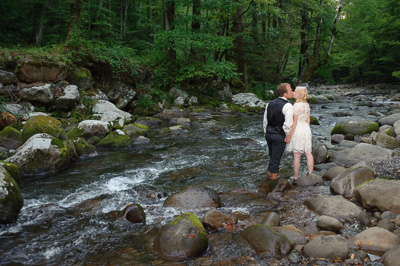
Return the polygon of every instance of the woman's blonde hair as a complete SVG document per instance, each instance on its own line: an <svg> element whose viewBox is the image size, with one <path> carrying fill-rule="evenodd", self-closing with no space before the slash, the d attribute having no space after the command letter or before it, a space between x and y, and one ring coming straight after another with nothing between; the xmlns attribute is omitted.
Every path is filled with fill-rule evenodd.
<svg viewBox="0 0 400 266"><path fill-rule="evenodd" d="M307 89L306 87L298 86L300 87L296 87L295 92L299 94L301 96L295 101L298 102L306 102L308 98L308 94Z"/></svg>

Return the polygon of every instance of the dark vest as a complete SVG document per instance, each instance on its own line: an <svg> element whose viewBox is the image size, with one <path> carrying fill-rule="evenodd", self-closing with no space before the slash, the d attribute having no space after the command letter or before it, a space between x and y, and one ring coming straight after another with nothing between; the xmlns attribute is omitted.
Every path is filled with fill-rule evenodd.
<svg viewBox="0 0 400 266"><path fill-rule="evenodd" d="M285 133L283 129L283 125L285 121L285 117L282 111L284 105L289 102L288 101L281 98L276 98L269 103L267 109L267 116L268 122L266 132L272 134L279 134L285 136Z"/></svg>

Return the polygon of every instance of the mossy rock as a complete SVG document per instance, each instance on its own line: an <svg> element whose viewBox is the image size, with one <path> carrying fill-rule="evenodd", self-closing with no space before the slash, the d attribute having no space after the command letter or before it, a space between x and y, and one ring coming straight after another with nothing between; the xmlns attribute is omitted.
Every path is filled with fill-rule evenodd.
<svg viewBox="0 0 400 266"><path fill-rule="evenodd" d="M147 136L148 130L149 132L149 127L145 125L139 124L128 124L130 125L126 125L123 129L128 135L131 139L135 138L139 136Z"/></svg>
<svg viewBox="0 0 400 266"><path fill-rule="evenodd" d="M154 115L158 113L159 112L158 105L154 103L153 102L150 106L146 107L136 107L134 111L135 111L136 114L138 114L146 116Z"/></svg>
<svg viewBox="0 0 400 266"><path fill-rule="evenodd" d="M84 138L84 132L81 128L80 130L77 126L75 127L71 130L69 132L68 131L66 135L69 139L73 139Z"/></svg>
<svg viewBox="0 0 400 266"><path fill-rule="evenodd" d="M0 224L6 224L14 222L17 220L18 214L23 205L23 199L18 185L16 181L11 175L4 167L0 166Z"/></svg>
<svg viewBox="0 0 400 266"><path fill-rule="evenodd" d="M83 138L79 138L75 140L74 141L74 146L78 157L83 158L81 157L86 157L97 153L97 150L95 146L89 143L84 139Z"/></svg>
<svg viewBox="0 0 400 266"><path fill-rule="evenodd" d="M310 116L310 124L316 125L320 125L320 124L317 118L313 116Z"/></svg>
<svg viewBox="0 0 400 266"><path fill-rule="evenodd" d="M6 147L8 149L18 149L19 147L22 143L21 141L22 135L18 130L11 126L6 126L0 133L0 140L2 144L2 146Z"/></svg>
<svg viewBox="0 0 400 266"><path fill-rule="evenodd" d="M4 167L15 181L19 184L20 184L21 178L20 179L20 174L18 166L15 164L3 161L0 161L0 165Z"/></svg>
<svg viewBox="0 0 400 266"><path fill-rule="evenodd" d="M374 131L378 130L379 126L378 122L362 120L360 121L342 121L337 123L334 127L331 132L331 135L338 134L342 134L346 135L347 134L360 135L369 134Z"/></svg>
<svg viewBox="0 0 400 266"><path fill-rule="evenodd" d="M132 146L132 141L130 137L124 132L121 130L116 130L107 135L106 137L96 144L97 147L102 148L128 148Z"/></svg>
<svg viewBox="0 0 400 266"><path fill-rule="evenodd" d="M36 117L32 117L27 121L23 127L22 134L21 138L23 143L27 141L30 137L38 133L46 133L54 137L59 138L60 138L61 134L62 134L61 123L60 121L54 118L46 116L34 116Z"/></svg>

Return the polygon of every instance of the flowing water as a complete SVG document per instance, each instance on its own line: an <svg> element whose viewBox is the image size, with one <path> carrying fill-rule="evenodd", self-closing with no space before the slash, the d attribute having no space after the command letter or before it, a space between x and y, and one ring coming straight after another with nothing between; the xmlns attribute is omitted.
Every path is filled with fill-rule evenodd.
<svg viewBox="0 0 400 266"><path fill-rule="evenodd" d="M21 189L24 200L24 205L16 223L0 226L0 265L45 265L98 264L159 264L163 261L152 250L152 240L158 228L183 212L162 206L167 196L188 186L207 186L222 194L239 189L257 192L258 187L266 178L268 159L266 142L263 135L261 114L236 115L219 113L211 113L192 117L193 124L189 131L174 137L158 137L155 133L151 138L151 145L124 151L106 152L97 157L73 163L69 169L49 176L23 178ZM330 132L336 122L345 118L332 117L331 112L346 110L354 116L358 115L375 120L376 118L367 114L373 111L386 110L381 107L372 108L364 106L357 107L348 99L340 102L327 104L316 104L312 106L312 114L318 118L321 125L312 125L313 143L324 143L330 146ZM240 255L255 255L239 242L231 244L234 237L224 234L209 234L215 246L205 254L215 261L223 259L232 259ZM116 219L111 214L121 210L130 203L140 203L146 212L146 225L142 226L135 225ZM285 154L281 166L281 176L286 178L291 175L291 154ZM222 211L227 212L240 211L244 213L251 213L254 206L250 203L246 206L223 207ZM206 210L187 210L202 217ZM305 161L302 161L302 174L306 172ZM229 241L230 245L222 244Z"/></svg>

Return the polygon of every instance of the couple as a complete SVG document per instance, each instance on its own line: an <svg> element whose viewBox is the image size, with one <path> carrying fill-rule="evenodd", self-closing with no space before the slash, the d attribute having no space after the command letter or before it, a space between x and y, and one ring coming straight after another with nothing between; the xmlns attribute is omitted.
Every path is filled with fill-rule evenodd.
<svg viewBox="0 0 400 266"><path fill-rule="evenodd" d="M293 151L294 162L293 163L294 174L292 178L297 181L300 168L300 157L301 153L305 153L307 160L308 173L312 174L314 163L311 146L312 142L312 138L310 126L310 108L307 102L308 95L306 87L297 87L293 93L290 84L286 83L278 84L277 92L279 97L267 104L265 111L263 125L265 136L268 146L270 159L268 169L269 179L277 179L279 171L280 161L282 157L287 143L288 143L287 151ZM287 101L291 98L297 99L293 106Z"/></svg>

